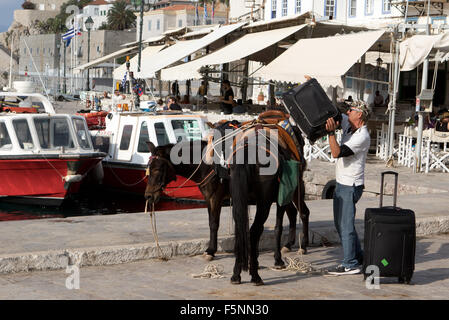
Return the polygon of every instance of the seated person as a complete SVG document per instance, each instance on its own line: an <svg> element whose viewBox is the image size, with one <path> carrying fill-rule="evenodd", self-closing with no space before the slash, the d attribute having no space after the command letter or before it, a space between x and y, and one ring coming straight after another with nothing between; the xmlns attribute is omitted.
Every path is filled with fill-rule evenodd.
<svg viewBox="0 0 449 320"><path fill-rule="evenodd" d="M427 114L426 118L425 129L428 129L435 128L437 120L437 118L433 111Z"/></svg>
<svg viewBox="0 0 449 320"><path fill-rule="evenodd" d="M382 107L384 104L384 99L382 95L379 94L381 93L377 90L375 93L374 102L374 107Z"/></svg>
<svg viewBox="0 0 449 320"><path fill-rule="evenodd" d="M175 97L171 96L168 98L167 105L167 110L171 110L174 111L174 110L178 111L182 111L182 110L181 106L178 105L176 101Z"/></svg>
<svg viewBox="0 0 449 320"><path fill-rule="evenodd" d="M237 104L234 108L233 106L233 110L232 110L234 114L241 114L247 112L247 109L244 105L243 107L242 99L238 99Z"/></svg>
<svg viewBox="0 0 449 320"><path fill-rule="evenodd" d="M349 105L352 101L353 103L353 99L351 95L349 96L348 97L344 102L349 103Z"/></svg>
<svg viewBox="0 0 449 320"><path fill-rule="evenodd" d="M157 102L156 111L158 111L167 110L162 99L159 99Z"/></svg>
<svg viewBox="0 0 449 320"><path fill-rule="evenodd" d="M449 112L446 112L442 114L440 119L437 122L435 128L436 131L445 132L449 132Z"/></svg>
<svg viewBox="0 0 449 320"><path fill-rule="evenodd" d="M189 104L190 102L189 96L188 95L184 95L183 98L182 102L180 103L185 104Z"/></svg>

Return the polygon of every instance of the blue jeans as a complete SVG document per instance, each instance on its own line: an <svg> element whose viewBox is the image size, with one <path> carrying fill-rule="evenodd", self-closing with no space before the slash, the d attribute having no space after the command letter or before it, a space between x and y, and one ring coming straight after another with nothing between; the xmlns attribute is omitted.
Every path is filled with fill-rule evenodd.
<svg viewBox="0 0 449 320"><path fill-rule="evenodd" d="M344 257L342 263L343 267L352 268L362 263L363 259L363 253L355 227L355 219L356 209L355 205L361 197L363 192L364 186L348 186L337 183L336 186L333 200L334 222L342 244Z"/></svg>

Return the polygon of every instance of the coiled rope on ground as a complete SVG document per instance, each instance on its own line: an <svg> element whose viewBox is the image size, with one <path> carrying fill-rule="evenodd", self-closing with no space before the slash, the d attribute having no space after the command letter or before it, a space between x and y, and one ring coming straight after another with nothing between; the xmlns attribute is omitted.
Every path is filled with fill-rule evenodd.
<svg viewBox="0 0 449 320"><path fill-rule="evenodd" d="M213 264L209 264L207 265L206 265L203 272L199 274L192 274L193 279L194 278L202 278L217 279L224 278L224 268L222 265L218 264L218 265Z"/></svg>

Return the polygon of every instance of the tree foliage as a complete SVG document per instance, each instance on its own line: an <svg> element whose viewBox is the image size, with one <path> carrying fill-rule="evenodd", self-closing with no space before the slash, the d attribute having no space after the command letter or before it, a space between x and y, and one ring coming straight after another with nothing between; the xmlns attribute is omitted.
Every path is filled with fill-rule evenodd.
<svg viewBox="0 0 449 320"><path fill-rule="evenodd" d="M59 14L54 18L50 18L45 21L39 21L35 23L35 27L41 34L56 33L63 33L67 32L66 22L67 18L73 13L66 13L67 6L74 5L79 7L81 13L84 6L88 4L92 0L70 0L61 5Z"/></svg>
<svg viewBox="0 0 449 320"><path fill-rule="evenodd" d="M127 8L128 6L127 2L123 0L117 0L113 5L113 6L109 12L107 17L108 25L109 30L123 30L135 27L136 23L136 17L132 11Z"/></svg>
<svg viewBox="0 0 449 320"><path fill-rule="evenodd" d="M29 1L25 1L22 5L22 8L25 10L34 10L35 8L35 4Z"/></svg>

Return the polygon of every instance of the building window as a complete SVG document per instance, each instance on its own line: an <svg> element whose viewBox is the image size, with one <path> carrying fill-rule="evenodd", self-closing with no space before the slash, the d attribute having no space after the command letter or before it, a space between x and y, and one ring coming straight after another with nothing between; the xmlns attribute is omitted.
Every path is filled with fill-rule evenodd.
<svg viewBox="0 0 449 320"><path fill-rule="evenodd" d="M162 146L166 145L170 143L168 136L166 132L165 126L163 123L159 122L154 124L156 134L158 145L158 146Z"/></svg>
<svg viewBox="0 0 449 320"><path fill-rule="evenodd" d="M39 10L45 10L45 4L39 4Z"/></svg>
<svg viewBox="0 0 449 320"><path fill-rule="evenodd" d="M365 15L372 15L374 10L374 0L365 0Z"/></svg>
<svg viewBox="0 0 449 320"><path fill-rule="evenodd" d="M183 24L181 19L179 20L178 21L178 27L182 27Z"/></svg>
<svg viewBox="0 0 449 320"><path fill-rule="evenodd" d="M390 13L391 11L391 0L383 0L382 7L383 14L384 13Z"/></svg>
<svg viewBox="0 0 449 320"><path fill-rule="evenodd" d="M43 50L43 54L45 54L46 49L44 47Z"/></svg>
<svg viewBox="0 0 449 320"><path fill-rule="evenodd" d="M346 88L348 89L352 89L353 87L353 79L345 77L347 78L345 78L346 82ZM351 77L353 76L352 72L348 72L347 75L347 76Z"/></svg>
<svg viewBox="0 0 449 320"><path fill-rule="evenodd" d="M326 0L325 5L325 10L324 15L325 17L329 17L329 20L333 20L331 19L335 18L335 4L336 0Z"/></svg>
<svg viewBox="0 0 449 320"><path fill-rule="evenodd" d="M159 30L160 30L160 21L158 18L157 23L156 29Z"/></svg>
<svg viewBox="0 0 449 320"><path fill-rule="evenodd" d="M356 16L357 8L357 0L349 0L350 5L349 6L349 15L350 17L354 17Z"/></svg>
<svg viewBox="0 0 449 320"><path fill-rule="evenodd" d="M51 8L52 10L56 10L56 5L55 4L51 4Z"/></svg>
<svg viewBox="0 0 449 320"><path fill-rule="evenodd" d="M287 16L287 8L288 8L287 4L287 0L282 0L282 16Z"/></svg>
<svg viewBox="0 0 449 320"><path fill-rule="evenodd" d="M296 0L295 14L296 13L300 13L301 11L301 0Z"/></svg>
<svg viewBox="0 0 449 320"><path fill-rule="evenodd" d="M272 0L271 3L271 17L272 19L276 18L276 12L277 2L276 0Z"/></svg>
<svg viewBox="0 0 449 320"><path fill-rule="evenodd" d="M151 30L152 21L148 21L148 31L152 31Z"/></svg>
<svg viewBox="0 0 449 320"><path fill-rule="evenodd" d="M411 24L417 24L418 20L418 17L407 17L406 19L406 23Z"/></svg>
<svg viewBox="0 0 449 320"><path fill-rule="evenodd" d="M99 8L94 8L94 15L97 16L99 15Z"/></svg>
<svg viewBox="0 0 449 320"><path fill-rule="evenodd" d="M435 26L446 24L446 17L442 16L438 16L440 17L435 17L431 18L431 24Z"/></svg>
<svg viewBox="0 0 449 320"><path fill-rule="evenodd" d="M39 54L39 48L36 49L36 54Z"/></svg>
<svg viewBox="0 0 449 320"><path fill-rule="evenodd" d="M29 49L31 55L33 52L32 48Z"/></svg>

